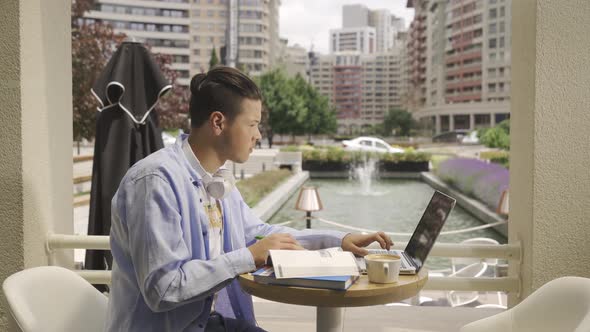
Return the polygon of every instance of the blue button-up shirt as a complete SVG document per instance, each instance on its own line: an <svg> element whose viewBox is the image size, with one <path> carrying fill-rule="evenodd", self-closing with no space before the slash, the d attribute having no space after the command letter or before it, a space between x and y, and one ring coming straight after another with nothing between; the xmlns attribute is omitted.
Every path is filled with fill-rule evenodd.
<svg viewBox="0 0 590 332"><path fill-rule="evenodd" d="M110 241L114 262L106 326L106 331L203 331L209 317L213 294L219 291L215 310L226 316L254 322L252 298L241 289L235 276L255 270L254 260L247 246L253 244L256 235L268 235L274 233L291 233L306 249L317 249L341 245L342 239L346 233L335 231L303 230L299 231L291 228L266 224L253 214L235 188L228 198L222 199L224 230L224 254L209 260L208 220L200 200L199 187L202 183L201 177L190 165L182 150L182 141L188 137L182 134L175 145L159 150L134 165L124 177L112 201L112 221Z"/></svg>

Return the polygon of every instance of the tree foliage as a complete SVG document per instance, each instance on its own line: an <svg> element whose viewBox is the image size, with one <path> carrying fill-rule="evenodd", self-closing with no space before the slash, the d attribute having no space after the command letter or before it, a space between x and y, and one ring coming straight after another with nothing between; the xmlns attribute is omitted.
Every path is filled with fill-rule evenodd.
<svg viewBox="0 0 590 332"><path fill-rule="evenodd" d="M212 48L209 64L209 69L211 69L217 65L220 63L218 62L220 62L216 52L216 49L214 48Z"/></svg>
<svg viewBox="0 0 590 332"><path fill-rule="evenodd" d="M404 110L396 109L391 109L387 114L384 119L383 125L380 129L382 130L382 135L387 136L391 136L395 131L395 135L400 136L410 136L410 131L416 127L416 121L413 119L412 114Z"/></svg>
<svg viewBox="0 0 590 332"><path fill-rule="evenodd" d="M335 110L330 107L328 99L322 95L299 75L294 78L288 78L282 69L275 69L257 78L257 82L263 94L264 108L268 113L268 120L264 124L266 137L276 134L299 135L329 134L336 131L336 119Z"/></svg>
<svg viewBox="0 0 590 332"><path fill-rule="evenodd" d="M481 129L478 133L479 138L481 143L488 147L494 148L498 148L506 150L510 150L510 120L508 119L499 123L499 124L492 128Z"/></svg>

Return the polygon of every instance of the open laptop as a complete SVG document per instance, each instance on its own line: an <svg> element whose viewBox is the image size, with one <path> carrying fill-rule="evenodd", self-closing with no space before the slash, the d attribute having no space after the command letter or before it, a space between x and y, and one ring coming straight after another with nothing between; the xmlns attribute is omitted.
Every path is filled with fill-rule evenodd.
<svg viewBox="0 0 590 332"><path fill-rule="evenodd" d="M394 254L401 257L401 261L400 274L415 274L420 271L440 232L448 216L454 207L456 202L455 199L438 191L435 191L404 251L380 249L369 249L369 254ZM361 271L366 272L366 266L364 258L360 257L357 262Z"/></svg>

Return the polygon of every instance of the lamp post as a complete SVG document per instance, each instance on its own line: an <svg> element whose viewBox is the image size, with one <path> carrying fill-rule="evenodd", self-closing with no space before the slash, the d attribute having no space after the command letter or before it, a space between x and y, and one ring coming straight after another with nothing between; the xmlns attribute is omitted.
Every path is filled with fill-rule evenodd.
<svg viewBox="0 0 590 332"><path fill-rule="evenodd" d="M322 210L323 206L318 193L316 187L306 186L301 188L297 201L295 206L296 210L306 211L306 228L309 229L311 228L311 212L316 211Z"/></svg>

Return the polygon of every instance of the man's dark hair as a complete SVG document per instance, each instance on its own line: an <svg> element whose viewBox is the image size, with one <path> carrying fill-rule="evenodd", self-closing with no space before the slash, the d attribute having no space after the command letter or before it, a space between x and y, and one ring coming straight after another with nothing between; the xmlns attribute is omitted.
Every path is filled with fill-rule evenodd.
<svg viewBox="0 0 590 332"><path fill-rule="evenodd" d="M256 84L247 76L238 70L234 68L222 66L217 66L207 72L195 75L192 79L190 85L191 96L189 109L191 120L191 128L197 128L202 126L213 112L218 111L225 115L231 122L240 110L240 105L243 99L261 100L262 96L260 91Z"/></svg>

